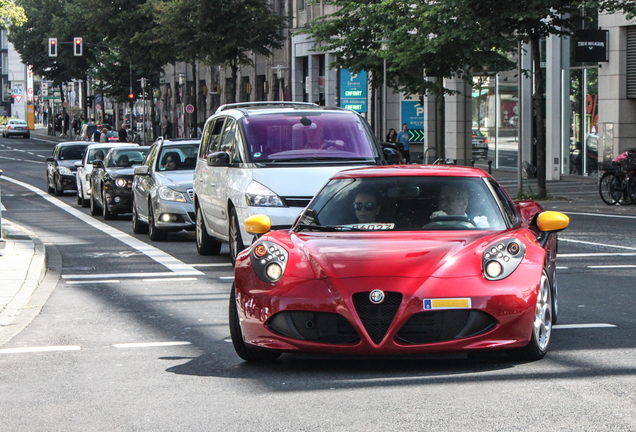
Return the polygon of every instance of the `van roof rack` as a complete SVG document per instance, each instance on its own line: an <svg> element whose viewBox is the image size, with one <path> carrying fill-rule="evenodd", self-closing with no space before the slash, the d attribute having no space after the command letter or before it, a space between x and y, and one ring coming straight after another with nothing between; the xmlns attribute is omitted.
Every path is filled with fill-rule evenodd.
<svg viewBox="0 0 636 432"><path fill-rule="evenodd" d="M287 107L291 108L296 107L304 108L313 107L320 107L319 105L312 103L303 102L287 101L263 101L259 102L247 102L228 104L221 105L216 111L217 114L222 111L231 109L252 108L264 108Z"/></svg>

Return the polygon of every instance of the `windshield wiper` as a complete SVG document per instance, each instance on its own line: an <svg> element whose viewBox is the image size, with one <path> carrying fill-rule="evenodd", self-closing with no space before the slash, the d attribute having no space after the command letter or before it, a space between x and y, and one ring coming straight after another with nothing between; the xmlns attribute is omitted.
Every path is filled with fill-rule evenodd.
<svg viewBox="0 0 636 432"><path fill-rule="evenodd" d="M368 231L363 229L347 226L330 225L328 226L316 225L298 224L296 227L302 230L312 230L324 232L332 232L353 231Z"/></svg>

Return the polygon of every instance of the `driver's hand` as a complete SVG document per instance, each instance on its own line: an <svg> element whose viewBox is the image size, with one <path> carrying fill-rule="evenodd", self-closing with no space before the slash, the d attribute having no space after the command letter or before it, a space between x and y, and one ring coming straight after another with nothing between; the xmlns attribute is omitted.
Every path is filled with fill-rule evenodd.
<svg viewBox="0 0 636 432"><path fill-rule="evenodd" d="M432 213L430 218L433 219L444 216L448 216L447 215L444 211L439 210Z"/></svg>

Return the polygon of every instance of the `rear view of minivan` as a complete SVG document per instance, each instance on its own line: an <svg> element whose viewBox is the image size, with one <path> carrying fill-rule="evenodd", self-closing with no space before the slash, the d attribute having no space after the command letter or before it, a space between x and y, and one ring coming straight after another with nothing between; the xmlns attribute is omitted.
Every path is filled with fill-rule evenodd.
<svg viewBox="0 0 636 432"><path fill-rule="evenodd" d="M399 152L389 148L383 150L363 117L353 111L295 102L265 102L261 103L243 103L221 106L214 115L207 120L201 140L194 177L193 192L196 220L196 247L200 255L219 254L223 241L228 243L233 263L238 253L254 240L243 226L245 220L254 214L266 214L271 219L272 229L290 228L296 217L329 178L339 170L399 162Z"/></svg>

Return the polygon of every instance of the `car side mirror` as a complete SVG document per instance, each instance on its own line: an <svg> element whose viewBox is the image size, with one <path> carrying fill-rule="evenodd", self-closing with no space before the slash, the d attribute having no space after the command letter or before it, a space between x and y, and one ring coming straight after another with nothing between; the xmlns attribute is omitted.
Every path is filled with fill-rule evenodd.
<svg viewBox="0 0 636 432"><path fill-rule="evenodd" d="M78 168L83 166L83 161L79 160L81 161L76 161L74 164L75 167L79 167Z"/></svg>
<svg viewBox="0 0 636 432"><path fill-rule="evenodd" d="M212 153L207 156L206 160L208 166L230 166L230 155L224 151Z"/></svg>
<svg viewBox="0 0 636 432"><path fill-rule="evenodd" d="M392 144L388 143L383 143L382 148L384 156L388 164L393 165L401 163L402 157L401 153L397 147Z"/></svg>
<svg viewBox="0 0 636 432"><path fill-rule="evenodd" d="M545 232L557 232L563 230L567 228L569 224L569 217L562 213L554 211L545 211L537 215L536 220L537 227L540 231Z"/></svg>
<svg viewBox="0 0 636 432"><path fill-rule="evenodd" d="M93 167L96 168L104 168L104 164L102 160L95 160L93 163Z"/></svg>
<svg viewBox="0 0 636 432"><path fill-rule="evenodd" d="M266 215L261 214L257 214L250 217L245 220L244 225L248 233L255 235L260 237L270 231L271 227L271 223L270 218Z"/></svg>
<svg viewBox="0 0 636 432"><path fill-rule="evenodd" d="M133 171L134 175L149 175L149 167L145 165L141 165L143 166L136 166Z"/></svg>
<svg viewBox="0 0 636 432"><path fill-rule="evenodd" d="M46 162L54 163L55 162L55 158L51 157L47 157L46 160Z"/></svg>

